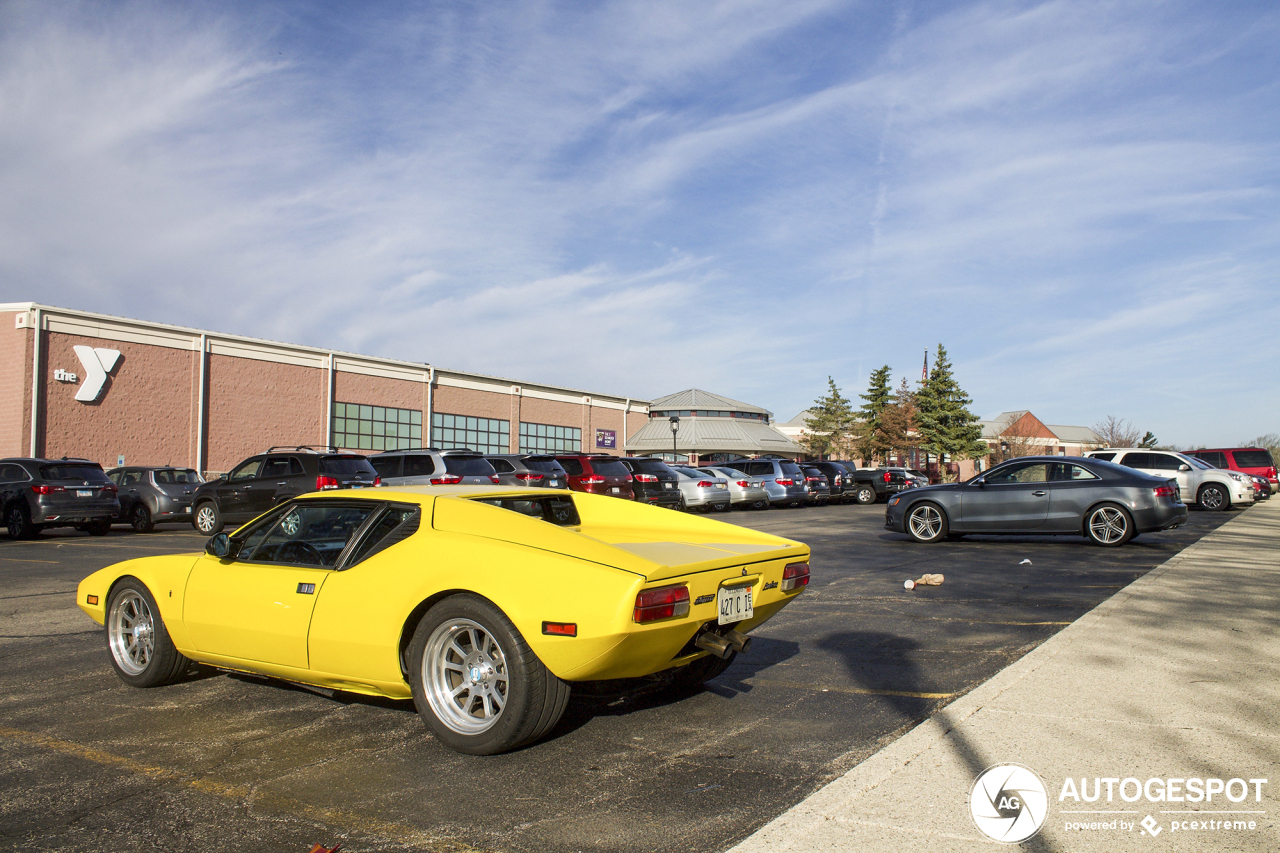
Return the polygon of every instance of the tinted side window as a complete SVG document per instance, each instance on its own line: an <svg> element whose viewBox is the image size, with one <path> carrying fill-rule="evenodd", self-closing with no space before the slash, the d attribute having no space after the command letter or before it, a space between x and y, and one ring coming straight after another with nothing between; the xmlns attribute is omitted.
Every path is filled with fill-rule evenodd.
<svg viewBox="0 0 1280 853"><path fill-rule="evenodd" d="M1269 452L1265 450L1250 450L1246 451L1233 451L1233 456L1238 467L1243 468L1266 467L1273 467L1273 463Z"/></svg>
<svg viewBox="0 0 1280 853"><path fill-rule="evenodd" d="M1225 453L1221 452L1212 452L1206 454L1206 461L1218 468L1228 468L1229 464Z"/></svg>
<svg viewBox="0 0 1280 853"><path fill-rule="evenodd" d="M1154 453L1156 454L1148 454L1152 459L1154 463L1154 467L1159 470L1177 471L1181 465L1186 464L1176 457L1166 454Z"/></svg>
<svg viewBox="0 0 1280 853"><path fill-rule="evenodd" d="M489 461L497 473L511 473L515 471L514 466L508 461L504 459L489 459Z"/></svg>
<svg viewBox="0 0 1280 853"><path fill-rule="evenodd" d="M1044 463L1025 463L1012 465L989 474L986 479L987 484L1007 484L1044 482L1048 480L1048 465Z"/></svg>
<svg viewBox="0 0 1280 853"><path fill-rule="evenodd" d="M418 507L396 505L391 507L375 521L373 525L363 538L348 562L348 566L356 564L378 553L407 538L417 531L420 525L421 513Z"/></svg>
<svg viewBox="0 0 1280 853"><path fill-rule="evenodd" d="M562 466L569 475L581 475L583 471L583 467L580 460L576 459L567 458L558 460Z"/></svg>
<svg viewBox="0 0 1280 853"><path fill-rule="evenodd" d="M479 499L478 502L488 504L543 520L561 526L575 526L581 523L572 499L566 496L553 496L548 498L526 499L492 498Z"/></svg>
<svg viewBox="0 0 1280 853"><path fill-rule="evenodd" d="M382 477L386 478L399 476L401 461L402 457L396 456L395 457L379 458L373 458L370 461L376 472Z"/></svg>
<svg viewBox="0 0 1280 853"><path fill-rule="evenodd" d="M1157 467L1155 459L1153 458L1154 454L1144 453L1127 453L1119 463L1129 468L1147 469L1154 469Z"/></svg>
<svg viewBox="0 0 1280 853"><path fill-rule="evenodd" d="M262 468L259 478L265 478L282 477L289 476L291 469L291 461L289 457L279 456L268 456Z"/></svg>
<svg viewBox="0 0 1280 853"><path fill-rule="evenodd" d="M426 476L435 473L435 464L432 456L425 454L412 454L404 457L404 472L403 476Z"/></svg>
<svg viewBox="0 0 1280 853"><path fill-rule="evenodd" d="M227 477L227 481L237 481L251 479L255 477L263 457L255 457L243 463L232 471Z"/></svg>
<svg viewBox="0 0 1280 853"><path fill-rule="evenodd" d="M1092 454L1091 458L1101 459L1099 460L1109 461L1113 460L1116 454L1113 452L1105 452L1099 453Z"/></svg>
<svg viewBox="0 0 1280 853"><path fill-rule="evenodd" d="M28 477L25 471L21 466L10 464L0 466L0 482L19 482L26 481Z"/></svg>

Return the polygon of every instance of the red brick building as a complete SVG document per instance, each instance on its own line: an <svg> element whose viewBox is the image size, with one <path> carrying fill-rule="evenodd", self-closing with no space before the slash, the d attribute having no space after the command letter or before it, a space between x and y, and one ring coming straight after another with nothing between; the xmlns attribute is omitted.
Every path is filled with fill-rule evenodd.
<svg viewBox="0 0 1280 853"><path fill-rule="evenodd" d="M648 401L443 369L433 365L366 356L25 303L0 304L0 456L81 456L104 464L179 465L217 474L271 445L335 446L370 453L397 448L470 446L490 452L621 452L627 438L648 422Z"/></svg>

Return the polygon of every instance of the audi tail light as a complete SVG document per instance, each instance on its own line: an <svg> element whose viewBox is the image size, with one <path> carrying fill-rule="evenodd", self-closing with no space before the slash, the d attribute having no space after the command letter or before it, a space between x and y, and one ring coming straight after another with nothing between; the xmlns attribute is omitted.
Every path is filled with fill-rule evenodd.
<svg viewBox="0 0 1280 853"><path fill-rule="evenodd" d="M644 591L637 595L633 616L635 622L644 623L662 619L687 616L690 608L690 596L687 586L680 584L661 587Z"/></svg>
<svg viewBox="0 0 1280 853"><path fill-rule="evenodd" d="M316 480L316 490L328 490L340 488L340 484L337 478L325 475L319 475Z"/></svg>
<svg viewBox="0 0 1280 853"><path fill-rule="evenodd" d="M462 476L457 474L446 473L430 479L430 484L435 485L454 485L462 482Z"/></svg>
<svg viewBox="0 0 1280 853"><path fill-rule="evenodd" d="M1177 491L1174 487L1167 485L1154 488L1154 493L1156 497L1169 497L1176 496Z"/></svg>
<svg viewBox="0 0 1280 853"><path fill-rule="evenodd" d="M516 475L516 479L526 483L540 481L544 479L544 474L533 472L517 473Z"/></svg>
<svg viewBox="0 0 1280 853"><path fill-rule="evenodd" d="M655 475L638 473L634 475L634 480L638 482L649 483L657 483L659 478Z"/></svg>
<svg viewBox="0 0 1280 853"><path fill-rule="evenodd" d="M810 577L810 568L807 562L789 564L784 568L781 589L785 592L809 585Z"/></svg>

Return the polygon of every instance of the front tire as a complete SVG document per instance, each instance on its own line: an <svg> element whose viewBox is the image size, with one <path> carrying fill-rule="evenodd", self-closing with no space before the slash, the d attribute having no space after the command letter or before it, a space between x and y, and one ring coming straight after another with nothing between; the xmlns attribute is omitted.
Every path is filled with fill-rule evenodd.
<svg viewBox="0 0 1280 853"><path fill-rule="evenodd" d="M195 509L192 522L196 530L204 535L209 536L215 535L223 529L224 523L221 517L220 511L215 503L211 501L201 502Z"/></svg>
<svg viewBox="0 0 1280 853"><path fill-rule="evenodd" d="M129 518L130 524L137 533L143 534L152 532L154 528L154 524L149 511L144 504L138 503L131 512Z"/></svg>
<svg viewBox="0 0 1280 853"><path fill-rule="evenodd" d="M922 502L914 506L908 511L905 521L905 526L908 533L915 541L922 543L934 543L947 538L949 526L945 512L936 504L929 502Z"/></svg>
<svg viewBox="0 0 1280 853"><path fill-rule="evenodd" d="M409 678L415 704L425 723L442 743L465 754L488 755L509 751L541 738L560 720L569 697L569 686L545 667L508 618L489 601L471 594L456 594L436 604L424 616L415 631L408 650Z"/></svg>
<svg viewBox="0 0 1280 853"><path fill-rule="evenodd" d="M1134 525L1127 511L1121 506L1114 504L1103 504L1091 510L1086 517L1085 530L1087 537L1095 544L1105 547L1120 547L1132 538Z"/></svg>
<svg viewBox="0 0 1280 853"><path fill-rule="evenodd" d="M863 485L857 489L854 496L857 503L863 505L869 505L876 503L876 494L874 488L869 485Z"/></svg>
<svg viewBox="0 0 1280 853"><path fill-rule="evenodd" d="M1197 501L1202 508L1213 511L1225 511L1230 509L1231 504L1229 494L1221 485L1211 483L1203 486L1198 493Z"/></svg>
<svg viewBox="0 0 1280 853"><path fill-rule="evenodd" d="M113 667L124 682L134 687L145 688L164 685L180 678L191 662L177 650L170 638L155 601L147 587L136 578L126 577L113 588L107 602L106 615L106 640Z"/></svg>

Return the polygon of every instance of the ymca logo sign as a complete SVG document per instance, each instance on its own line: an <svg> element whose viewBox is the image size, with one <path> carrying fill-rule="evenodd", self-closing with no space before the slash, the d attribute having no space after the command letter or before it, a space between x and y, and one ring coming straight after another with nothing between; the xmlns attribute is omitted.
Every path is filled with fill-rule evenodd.
<svg viewBox="0 0 1280 853"><path fill-rule="evenodd" d="M87 403L97 401L103 393L110 371L114 369L121 355L120 351L106 348L94 348L82 345L77 345L72 348L85 369L85 379L74 397L78 401ZM68 374L64 371L55 371L55 378L62 380L65 376L74 381L74 374Z"/></svg>

